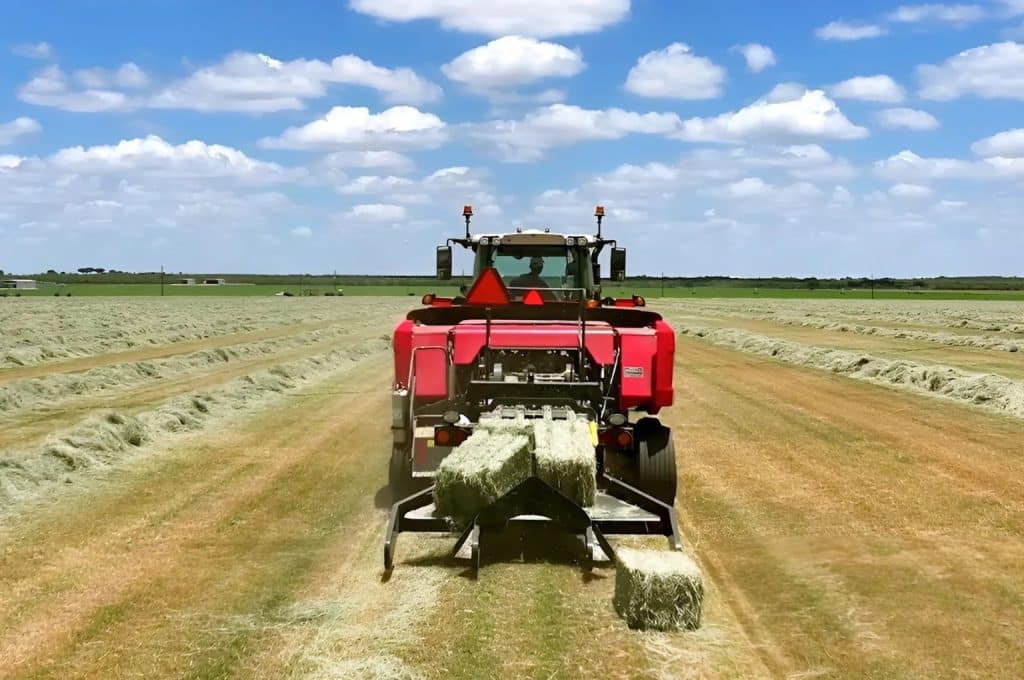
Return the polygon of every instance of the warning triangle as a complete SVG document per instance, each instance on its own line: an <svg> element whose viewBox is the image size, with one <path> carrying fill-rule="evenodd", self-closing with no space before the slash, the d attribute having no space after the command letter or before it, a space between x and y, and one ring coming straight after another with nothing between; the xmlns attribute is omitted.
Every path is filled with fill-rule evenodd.
<svg viewBox="0 0 1024 680"><path fill-rule="evenodd" d="M543 297L539 291L535 289L532 289L527 292L523 298L523 304L533 306L544 305Z"/></svg>
<svg viewBox="0 0 1024 680"><path fill-rule="evenodd" d="M507 289L498 272L493 268L484 269L467 294L466 299L467 304L483 306L497 306L508 305L510 298Z"/></svg>

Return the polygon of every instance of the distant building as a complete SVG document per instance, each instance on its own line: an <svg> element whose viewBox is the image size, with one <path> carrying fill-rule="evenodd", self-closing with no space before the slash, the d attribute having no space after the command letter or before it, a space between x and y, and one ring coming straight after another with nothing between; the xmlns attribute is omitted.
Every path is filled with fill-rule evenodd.
<svg viewBox="0 0 1024 680"><path fill-rule="evenodd" d="M177 285L195 285L195 278L183 278L178 281Z"/></svg>
<svg viewBox="0 0 1024 680"><path fill-rule="evenodd" d="M204 279L203 284L206 285L226 285L227 281L222 278L207 278L209 279Z"/></svg>
<svg viewBox="0 0 1024 680"><path fill-rule="evenodd" d="M29 279L10 279L0 282L0 288L15 289L21 289L34 290L38 288L37 281Z"/></svg>

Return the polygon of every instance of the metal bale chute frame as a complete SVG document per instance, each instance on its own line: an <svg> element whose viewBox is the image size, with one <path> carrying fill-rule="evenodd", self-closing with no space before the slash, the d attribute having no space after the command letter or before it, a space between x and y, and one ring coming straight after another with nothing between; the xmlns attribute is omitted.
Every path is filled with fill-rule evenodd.
<svg viewBox="0 0 1024 680"><path fill-rule="evenodd" d="M646 494L623 481L607 475L599 475L599 482L603 488L599 490L593 507L583 508L536 476L530 477L482 511L463 528L452 552L453 558L468 543L472 568L478 570L481 563L480 537L482 533L501 533L511 525L553 524L583 539L589 563L596 561L602 551L606 559L614 559L614 550L605 537L609 535L662 535L667 537L671 550L682 550L674 508ZM406 532L451 532L453 528L450 518L435 516L433 502L434 486L430 486L394 504L389 515L384 546L384 570L393 569L398 534Z"/></svg>
<svg viewBox="0 0 1024 680"><path fill-rule="evenodd" d="M596 237L577 237L530 231L495 237L472 237L468 229L472 208L465 207L466 238L452 239L438 250L438 277L450 277L452 242L477 253L476 280L464 298L443 299L430 294L423 301L427 308L412 311L396 331L396 393L395 452L392 457L392 489L396 492L395 464L417 460L415 446L424 444L421 430L446 429L468 436L483 418L549 419L552 413L580 413L590 425L597 464L594 505L583 507L538 476L536 455L531 451L532 468L522 481L481 509L468 521L457 522L436 512L434 485L404 494L390 509L384 544L384 568L393 569L399 533L458 533L451 555L467 552L475 572L481 564L481 537L514 528L543 526L556 527L582 541L585 565L615 557L608 535L665 535L672 550L682 549L674 507L676 485L674 452L669 431L652 416L630 424L626 411L646 404L651 414L671 402L671 357L675 347L671 329L654 313L642 309L643 298L616 300L600 297L598 253L613 241L600 236L603 208L597 208L598 230ZM550 249L555 242L575 253L576 287L508 288L489 260L500 248L511 247L517 259L533 247ZM647 383L635 377L645 375L622 356L637 352L641 342L649 353ZM557 356L566 363L557 375L537 367L538 353ZM628 456L597 436L601 433L628 433ZM614 247L611 278L622 281L625 264L625 250ZM431 380L436 398L417 401L417 382ZM658 359L669 362L658 388L653 377ZM409 482L424 481L433 473L409 468ZM511 356L520 360L517 376L503 375ZM629 403L623 401L623 382L633 379ZM443 459L450 447L438 454L433 437L425 444ZM434 357L419 368L416 356ZM637 393L636 384L647 384L647 395ZM457 362L459 342L463 343L462 360Z"/></svg>

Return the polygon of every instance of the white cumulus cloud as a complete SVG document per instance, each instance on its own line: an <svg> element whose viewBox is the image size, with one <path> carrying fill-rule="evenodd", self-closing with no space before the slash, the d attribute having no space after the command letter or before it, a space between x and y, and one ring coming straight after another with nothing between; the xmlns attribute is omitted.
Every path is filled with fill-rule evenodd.
<svg viewBox="0 0 1024 680"><path fill-rule="evenodd" d="M899 183L889 188L889 195L896 198L909 199L922 199L931 197L933 193L932 189L926 186L913 184Z"/></svg>
<svg viewBox="0 0 1024 680"><path fill-rule="evenodd" d="M918 67L918 76L920 83L920 97L936 100L952 100L968 94L986 98L1024 99L1024 45L1010 41L972 48L961 52L938 65L923 65Z"/></svg>
<svg viewBox="0 0 1024 680"><path fill-rule="evenodd" d="M998 133L994 135L980 140L974 143L971 148L974 153L983 157L1009 157L1024 158L1024 128L1017 128Z"/></svg>
<svg viewBox="0 0 1024 680"><path fill-rule="evenodd" d="M625 86L627 91L641 96L673 98L693 100L714 98L721 95L726 76L725 70L708 59L694 55L689 47L682 43L674 43L663 49L650 52L641 57L629 73Z"/></svg>
<svg viewBox="0 0 1024 680"><path fill-rule="evenodd" d="M748 70L754 73L758 73L767 68L777 63L776 56L771 48L760 44L751 43L746 45L736 46L734 49L743 55L747 64Z"/></svg>
<svg viewBox="0 0 1024 680"><path fill-rule="evenodd" d="M533 0L526 2L517 0L350 0L349 6L356 11L389 21L402 22L426 19L438 20L446 29L496 36L512 34L544 38L594 32L625 19L630 11L630 0Z"/></svg>
<svg viewBox="0 0 1024 680"><path fill-rule="evenodd" d="M75 112L97 112L128 109L135 105L124 92L107 88L78 87L58 66L53 65L40 70L26 83L18 89L18 95L21 100L35 105L53 107Z"/></svg>
<svg viewBox="0 0 1024 680"><path fill-rule="evenodd" d="M921 4L917 5L902 5L886 16L889 21L897 23L910 23L933 22L947 23L957 25L964 25L983 20L987 15L985 8L976 4Z"/></svg>
<svg viewBox="0 0 1024 680"><path fill-rule="evenodd" d="M253 159L242 152L231 147L194 140L176 146L153 134L145 138L124 140L114 145L80 146L62 149L48 158L48 165L59 170L88 174L133 172L166 177L199 178L229 178L255 183L277 182L294 180L304 175L304 171L287 169L277 164Z"/></svg>
<svg viewBox="0 0 1024 680"><path fill-rule="evenodd" d="M487 93L499 93L508 89L530 84L545 78L574 76L583 70L585 65L579 52L558 44L520 36L505 36L463 53L442 67L442 71L449 79L463 84L476 91Z"/></svg>
<svg viewBox="0 0 1024 680"><path fill-rule="evenodd" d="M939 121L930 113L909 108L889 108L876 113L876 118L883 127L891 129L904 129L918 131L936 130L940 125Z"/></svg>
<svg viewBox="0 0 1024 680"><path fill-rule="evenodd" d="M385 150L381 151L367 150L369 151L338 151L327 154L321 161L320 166L326 170L333 171L347 169L366 169L387 170L400 173L408 172L413 166L413 162L409 157L394 151Z"/></svg>
<svg viewBox="0 0 1024 680"><path fill-rule="evenodd" d="M334 107L322 118L302 126L289 128L277 138L265 138L260 142L264 147L309 150L321 150L351 148L370 150L419 149L435 148L443 144L447 138L446 125L438 116L407 106L396 106L377 113L371 113L367 107Z"/></svg>
<svg viewBox="0 0 1024 680"><path fill-rule="evenodd" d="M237 52L229 55L218 64L197 70L184 79L166 86L152 98L151 105L160 108L176 108L209 111L236 111L267 112L304 108L304 100L325 96L330 85L348 85L365 87L378 91L390 102L414 104L437 101L441 96L441 89L435 84L421 77L409 68L390 69L353 55L338 56L330 61L300 59L281 61L263 54Z"/></svg>
<svg viewBox="0 0 1024 680"><path fill-rule="evenodd" d="M881 74L879 75L854 77L831 86L828 91L836 98L887 103L898 103L904 100L905 93L902 87L889 76Z"/></svg>
<svg viewBox="0 0 1024 680"><path fill-rule="evenodd" d="M494 145L507 160L520 162L536 160L542 157L547 150L587 141L619 139L630 134L651 134L666 135L678 129L681 119L674 113L637 113L615 108L599 110L590 110L575 106L555 104L534 110L519 120L498 120L468 126L470 136L488 145Z"/></svg>
<svg viewBox="0 0 1024 680"><path fill-rule="evenodd" d="M36 43L27 43L16 45L11 48L11 52L17 56L33 59L43 60L52 58L53 54L51 46L46 42L40 42Z"/></svg>
<svg viewBox="0 0 1024 680"><path fill-rule="evenodd" d="M24 117L19 117L9 122L0 124L0 146L12 144L23 137L39 133L42 129L39 123L32 118Z"/></svg>
<svg viewBox="0 0 1024 680"><path fill-rule="evenodd" d="M699 141L736 142L745 140L766 141L791 139L796 140L831 139L858 139L868 136L867 130L850 122L835 103L819 90L806 91L799 98L780 101L760 100L739 110L708 118L694 118L686 120L678 137L688 141Z"/></svg>
<svg viewBox="0 0 1024 680"><path fill-rule="evenodd" d="M816 29L815 33L818 39L836 41L854 41L879 37L887 33L886 29L876 24L869 24L851 23L840 20L836 20Z"/></svg>
<svg viewBox="0 0 1024 680"><path fill-rule="evenodd" d="M406 208L400 205L386 204L357 204L344 214L346 218L359 221L390 222L402 220L406 217Z"/></svg>

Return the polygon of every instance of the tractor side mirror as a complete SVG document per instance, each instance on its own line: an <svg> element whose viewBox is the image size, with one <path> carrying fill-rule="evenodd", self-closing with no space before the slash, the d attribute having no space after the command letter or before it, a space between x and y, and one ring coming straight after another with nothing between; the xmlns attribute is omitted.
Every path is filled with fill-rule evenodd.
<svg viewBox="0 0 1024 680"><path fill-rule="evenodd" d="M610 280L620 282L624 281L626 274L626 249L616 247L611 249L610 266Z"/></svg>
<svg viewBox="0 0 1024 680"><path fill-rule="evenodd" d="M452 273L452 249L450 245L448 246L438 246L436 252L436 278L439 280L450 280Z"/></svg>

